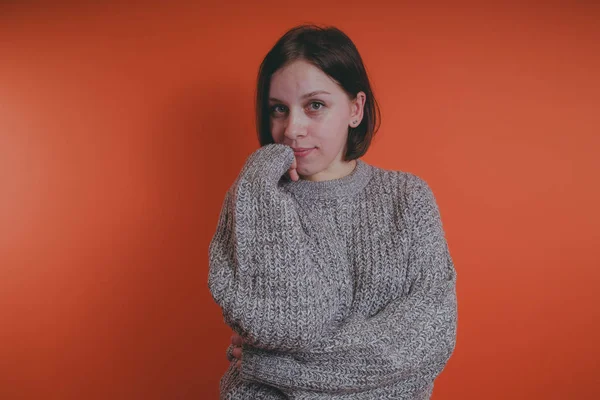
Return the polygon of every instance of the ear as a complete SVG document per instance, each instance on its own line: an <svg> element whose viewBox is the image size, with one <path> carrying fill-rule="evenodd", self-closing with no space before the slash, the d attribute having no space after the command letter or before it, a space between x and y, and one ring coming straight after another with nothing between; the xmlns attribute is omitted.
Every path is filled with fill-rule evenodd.
<svg viewBox="0 0 600 400"><path fill-rule="evenodd" d="M351 128L356 128L362 121L364 114L364 107L366 99L365 93L361 91L357 93L356 98L350 101L350 118L348 124Z"/></svg>

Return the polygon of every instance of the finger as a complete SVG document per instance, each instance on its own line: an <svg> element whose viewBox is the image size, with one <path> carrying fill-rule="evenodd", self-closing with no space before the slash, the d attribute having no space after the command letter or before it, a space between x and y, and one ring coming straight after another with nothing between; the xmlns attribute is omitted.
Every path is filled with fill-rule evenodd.
<svg viewBox="0 0 600 400"><path fill-rule="evenodd" d="M234 357L241 360L242 356L242 349L238 347L235 347L232 351L232 353L233 357Z"/></svg>
<svg viewBox="0 0 600 400"><path fill-rule="evenodd" d="M236 348L232 345L230 345L226 350L226 357L229 362L233 361L235 357L233 355L233 349Z"/></svg>
<svg viewBox="0 0 600 400"><path fill-rule="evenodd" d="M297 161L296 157L294 157L292 163L289 170L288 169L288 174L291 180L295 181L299 180L299 176L297 170Z"/></svg>
<svg viewBox="0 0 600 400"><path fill-rule="evenodd" d="M243 340L240 335L236 334L233 334L231 340L233 345L237 346L241 346L243 344Z"/></svg>
<svg viewBox="0 0 600 400"><path fill-rule="evenodd" d="M241 361L237 361L236 364L236 366L238 369L241 368Z"/></svg>
<svg viewBox="0 0 600 400"><path fill-rule="evenodd" d="M296 169L291 169L289 173L291 181L298 181L299 179L299 175Z"/></svg>

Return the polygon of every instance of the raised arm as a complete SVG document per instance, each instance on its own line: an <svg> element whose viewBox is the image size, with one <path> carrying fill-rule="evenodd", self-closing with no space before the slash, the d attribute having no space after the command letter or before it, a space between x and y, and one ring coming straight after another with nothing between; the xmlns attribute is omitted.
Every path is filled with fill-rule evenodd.
<svg viewBox="0 0 600 400"><path fill-rule="evenodd" d="M335 243L308 236L298 215L295 200L278 186L278 181L293 163L293 151L287 146L275 144L262 147L250 156L236 181L227 193L216 230L209 249L209 288L214 300L222 309L225 322L255 348L289 351L298 351L316 342L343 319L351 300L352 288L344 251Z"/></svg>

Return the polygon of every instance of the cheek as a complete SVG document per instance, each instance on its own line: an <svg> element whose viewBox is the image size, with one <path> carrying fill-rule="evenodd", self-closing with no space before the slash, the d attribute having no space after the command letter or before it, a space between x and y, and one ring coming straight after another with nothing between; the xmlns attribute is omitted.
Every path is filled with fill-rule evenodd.
<svg viewBox="0 0 600 400"><path fill-rule="evenodd" d="M283 143L284 137L284 130L281 124L277 123L277 121L271 121L270 125L271 135L275 143Z"/></svg>
<svg viewBox="0 0 600 400"><path fill-rule="evenodd" d="M314 136L318 138L322 146L327 150L336 152L340 146L344 146L346 142L348 129L346 123L338 118L325 121L317 127L315 127Z"/></svg>

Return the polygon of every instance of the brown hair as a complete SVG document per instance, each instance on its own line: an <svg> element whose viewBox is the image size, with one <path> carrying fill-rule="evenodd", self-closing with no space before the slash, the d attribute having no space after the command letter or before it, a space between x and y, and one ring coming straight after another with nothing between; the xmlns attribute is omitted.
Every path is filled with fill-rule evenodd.
<svg viewBox="0 0 600 400"><path fill-rule="evenodd" d="M304 60L316 66L335 81L348 95L353 100L361 90L366 96L363 118L360 124L356 127L349 127L347 144L344 160L349 161L363 156L367 151L375 134L379 128L380 118L380 110L375 98L364 66L360 55L356 47L349 37L340 30L334 27L326 27L322 28L315 25L301 25L291 29L283 35L265 57L259 68L256 97L256 124L259 142L263 146L274 142L270 128L270 115L268 102L271 78L276 71L290 63L297 60Z"/></svg>

